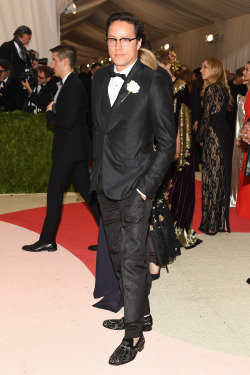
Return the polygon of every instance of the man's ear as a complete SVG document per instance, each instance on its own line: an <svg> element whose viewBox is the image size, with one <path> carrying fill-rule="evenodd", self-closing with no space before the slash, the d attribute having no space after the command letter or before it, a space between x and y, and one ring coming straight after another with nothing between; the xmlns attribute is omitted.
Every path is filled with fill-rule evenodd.
<svg viewBox="0 0 250 375"><path fill-rule="evenodd" d="M142 40L143 39L139 39L139 41L137 43L137 50L139 50L141 48Z"/></svg>
<svg viewBox="0 0 250 375"><path fill-rule="evenodd" d="M64 58L63 61L63 66L66 67L69 65L69 59L68 58Z"/></svg>

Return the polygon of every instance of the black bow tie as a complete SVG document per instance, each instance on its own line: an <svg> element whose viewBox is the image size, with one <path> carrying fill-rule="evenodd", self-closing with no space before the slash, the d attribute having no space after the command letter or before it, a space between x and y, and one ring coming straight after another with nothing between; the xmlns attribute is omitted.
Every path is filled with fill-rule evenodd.
<svg viewBox="0 0 250 375"><path fill-rule="evenodd" d="M113 71L111 72L109 72L109 76L112 77L119 77L123 79L124 81L126 79L126 75L124 74L116 73Z"/></svg>

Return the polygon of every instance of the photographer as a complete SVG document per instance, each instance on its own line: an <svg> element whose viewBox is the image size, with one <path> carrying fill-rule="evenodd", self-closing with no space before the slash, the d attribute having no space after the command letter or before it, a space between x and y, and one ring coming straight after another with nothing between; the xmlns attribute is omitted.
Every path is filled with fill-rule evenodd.
<svg viewBox="0 0 250 375"><path fill-rule="evenodd" d="M23 25L18 27L14 33L14 38L10 41L3 43L0 49L0 59L4 59L9 61L12 67L13 71L13 76L20 81L22 76L27 74L32 68L36 69L38 65L38 61L33 61L31 62L27 51L25 46L31 41L32 32L29 27ZM19 107L22 108L27 97L28 92L24 89L19 91Z"/></svg>
<svg viewBox="0 0 250 375"><path fill-rule="evenodd" d="M9 61L12 66L13 70L13 76L19 80L22 72L23 73L28 69L32 68L37 68L38 64L35 60L31 62L28 56L28 54L25 46L31 41L32 32L30 28L26 26L19 26L14 33L14 38L10 41L3 43L0 48L0 59L4 59Z"/></svg>
<svg viewBox="0 0 250 375"><path fill-rule="evenodd" d="M38 112L42 111L45 112L48 104L53 100L56 93L58 89L58 87L53 76L54 72L50 67L46 65L41 65L43 66L38 66L37 71L37 80L38 84L33 91L28 80L21 81L21 83L27 90L29 94L29 99L28 97L29 102L33 102L38 109Z"/></svg>
<svg viewBox="0 0 250 375"><path fill-rule="evenodd" d="M13 111L19 109L19 93L21 89L21 87L20 83L16 78L12 76L12 69L11 65L7 60L1 59L0 60L0 111Z"/></svg>

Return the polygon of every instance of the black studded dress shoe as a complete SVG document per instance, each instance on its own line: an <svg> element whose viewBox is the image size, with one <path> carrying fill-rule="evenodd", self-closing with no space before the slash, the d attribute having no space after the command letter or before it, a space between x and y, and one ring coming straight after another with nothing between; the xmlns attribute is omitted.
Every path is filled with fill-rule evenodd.
<svg viewBox="0 0 250 375"><path fill-rule="evenodd" d="M97 251L97 245L90 245L89 247L88 245L88 250L93 251Z"/></svg>
<svg viewBox="0 0 250 375"><path fill-rule="evenodd" d="M54 242L48 244L44 243L43 244L40 240L35 243L30 245L24 245L22 248L23 250L33 252L50 251L48 252L56 251L57 249L57 244Z"/></svg>
<svg viewBox="0 0 250 375"><path fill-rule="evenodd" d="M160 273L156 274L151 274L152 281L158 280L160 277Z"/></svg>
<svg viewBox="0 0 250 375"><path fill-rule="evenodd" d="M112 365L116 366L125 364L135 359L136 356L138 352L140 352L144 349L145 341L144 337L142 334L139 339L139 340L135 346L133 346L133 339L131 338L128 339L124 338L113 354L111 356L109 360L109 364Z"/></svg>
<svg viewBox="0 0 250 375"><path fill-rule="evenodd" d="M180 256L181 254L181 252L180 247L176 247L178 248L175 248L175 254L176 256Z"/></svg>
<svg viewBox="0 0 250 375"><path fill-rule="evenodd" d="M125 329L124 317L120 319L105 320L102 325L106 328L113 330L121 330ZM151 315L144 317L144 320L143 331L150 331L152 330L153 320Z"/></svg>

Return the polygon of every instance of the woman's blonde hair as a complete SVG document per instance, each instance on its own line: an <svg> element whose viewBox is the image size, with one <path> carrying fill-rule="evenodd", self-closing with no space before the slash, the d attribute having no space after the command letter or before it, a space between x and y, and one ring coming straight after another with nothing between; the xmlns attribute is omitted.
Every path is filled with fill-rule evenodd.
<svg viewBox="0 0 250 375"><path fill-rule="evenodd" d="M158 65L157 62L155 55L149 50L144 48L140 48L139 52L138 50L138 55L140 60L143 64L147 66L153 70L156 70Z"/></svg>
<svg viewBox="0 0 250 375"><path fill-rule="evenodd" d="M206 80L205 78L203 88L201 92L202 97L206 88L206 87L214 83L219 83L225 87L227 89L231 99L231 96L230 89L227 83L227 81L225 71L222 63L219 59L212 57L213 58L208 58L203 61L207 61L207 65L210 71L210 75L208 79Z"/></svg>

